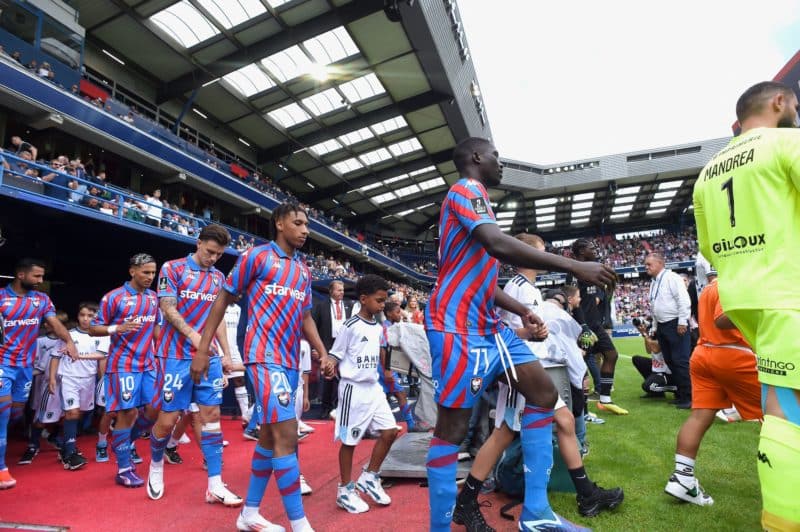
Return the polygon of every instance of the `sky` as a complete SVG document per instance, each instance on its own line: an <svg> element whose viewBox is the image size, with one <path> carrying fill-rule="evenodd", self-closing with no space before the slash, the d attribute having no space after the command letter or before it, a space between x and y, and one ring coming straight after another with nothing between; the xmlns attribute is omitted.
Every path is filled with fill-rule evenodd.
<svg viewBox="0 0 800 532"><path fill-rule="evenodd" d="M457 0L495 143L502 157L540 164L549 164L730 136L736 100L748 86L772 78L800 48L800 0L764 0L760 2L733 0L674 0L663 2L620 0L595 1L481 0Z"/></svg>

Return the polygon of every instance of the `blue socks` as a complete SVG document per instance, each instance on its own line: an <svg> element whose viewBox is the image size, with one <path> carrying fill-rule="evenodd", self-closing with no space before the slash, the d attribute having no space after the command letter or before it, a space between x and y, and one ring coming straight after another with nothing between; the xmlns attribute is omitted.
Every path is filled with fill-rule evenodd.
<svg viewBox="0 0 800 532"><path fill-rule="evenodd" d="M211 432L201 431L201 448L207 464L208 476L211 477L221 475L222 467L223 437L221 432Z"/></svg>
<svg viewBox="0 0 800 532"><path fill-rule="evenodd" d="M430 532L449 532L451 528L452 511L455 505L457 492L456 479L458 446L434 436L431 441L427 457L427 470L430 510Z"/></svg>
<svg viewBox="0 0 800 532"><path fill-rule="evenodd" d="M526 404L522 418L521 440L523 453L525 490L522 513L520 521L532 521L544 519L554 519L555 515L550 507L547 495L547 489L551 469L553 465L552 428L554 412L552 408L544 408L533 405Z"/></svg>
<svg viewBox="0 0 800 532"><path fill-rule="evenodd" d="M162 462L165 449L170 438L169 434L162 438L157 438L154 432L151 432L150 440L151 454L151 462Z"/></svg>
<svg viewBox="0 0 800 532"><path fill-rule="evenodd" d="M131 442L130 438L131 432L131 428L110 431L111 433L111 437L112 449L116 457L119 472L121 473L131 469Z"/></svg>
<svg viewBox="0 0 800 532"><path fill-rule="evenodd" d="M408 430L413 430L415 427L415 423L413 415L411 411L411 406L407 403L400 407L401 414L404 420L406 421Z"/></svg>
<svg viewBox="0 0 800 532"><path fill-rule="evenodd" d="M265 449L258 444L256 444L252 460L250 480L246 497L245 506L258 508L259 507L273 470L272 457L273 454L272 450Z"/></svg>
<svg viewBox="0 0 800 532"><path fill-rule="evenodd" d="M71 456L75 452L76 448L77 430L81 419L75 419L71 420L65 419L63 423L64 431L64 442L62 451L62 455L65 459Z"/></svg>
<svg viewBox="0 0 800 532"><path fill-rule="evenodd" d="M0 402L0 471L6 469L5 459L7 443L7 431L10 419L11 401L9 400Z"/></svg>
<svg viewBox="0 0 800 532"><path fill-rule="evenodd" d="M300 476L299 467L296 455L293 453L282 457L272 458L272 464L276 478L277 483L283 502L284 507L288 517L292 521L302 519L305 515L300 491L299 474Z"/></svg>
<svg viewBox="0 0 800 532"><path fill-rule="evenodd" d="M255 430L257 428L258 422L258 417L256 412L254 411L250 419L246 428L247 431Z"/></svg>

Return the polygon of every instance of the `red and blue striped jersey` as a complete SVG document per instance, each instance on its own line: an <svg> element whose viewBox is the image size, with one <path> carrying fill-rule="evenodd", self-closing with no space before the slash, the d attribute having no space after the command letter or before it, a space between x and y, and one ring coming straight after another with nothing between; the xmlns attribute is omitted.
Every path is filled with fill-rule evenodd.
<svg viewBox="0 0 800 532"><path fill-rule="evenodd" d="M496 222L485 187L477 180L462 178L452 186L443 202L440 215L439 230L440 237L438 278L425 311L425 329L458 334L484 335L497 333L499 321L494 309L494 296L498 278L499 264L472 235L472 231L481 224Z"/></svg>
<svg viewBox="0 0 800 532"><path fill-rule="evenodd" d="M161 315L156 294L153 290L147 289L140 293L127 282L122 286L117 288L104 295L100 303L99 310L92 324L101 326L118 325L127 322L141 323L142 327L137 331L132 331L111 335L108 351L107 373L130 372L141 372L154 369L154 356L155 350L154 339L155 327L161 323Z"/></svg>
<svg viewBox="0 0 800 532"><path fill-rule="evenodd" d="M225 276L214 267L205 270L189 255L188 257L167 262L163 264L160 270L158 285L158 298L172 297L176 299L178 312L189 326L199 333L201 333L214 302L225 282ZM162 358L191 359L192 347L190 339L183 335L165 318L157 344L157 356Z"/></svg>
<svg viewBox="0 0 800 532"><path fill-rule="evenodd" d="M33 364L36 351L38 334L43 320L48 317L55 316L55 309L48 295L41 292L32 290L21 296L15 293L9 285L0 290L0 319L3 327L2 342L0 346L0 365L16 367L28 367Z"/></svg>
<svg viewBox="0 0 800 532"><path fill-rule="evenodd" d="M304 314L311 310L311 275L305 263L297 253L290 257L274 241L253 248L242 254L228 276L225 289L235 295L244 293L248 303L243 359L245 364L262 363L274 363L290 369L299 369L299 350Z"/></svg>

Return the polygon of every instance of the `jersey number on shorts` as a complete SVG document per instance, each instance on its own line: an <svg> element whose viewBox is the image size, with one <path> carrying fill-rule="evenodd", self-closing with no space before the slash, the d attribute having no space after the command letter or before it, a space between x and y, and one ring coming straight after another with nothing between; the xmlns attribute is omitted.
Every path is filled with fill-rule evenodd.
<svg viewBox="0 0 800 532"><path fill-rule="evenodd" d="M180 391L183 386L182 380L180 374L171 374L167 373L165 376L165 380L163 390L168 391L174 388Z"/></svg>
<svg viewBox="0 0 800 532"><path fill-rule="evenodd" d="M730 220L731 227L735 227L736 224L735 219L735 209L733 185L733 177L731 177L721 185L721 189L727 191Z"/></svg>
<svg viewBox="0 0 800 532"><path fill-rule="evenodd" d="M485 367L484 371L488 371L489 367L488 358L488 352L486 348L474 348L469 351L474 354L475 358L475 366L473 372L473 376L478 374L481 361L483 359Z"/></svg>
<svg viewBox="0 0 800 532"><path fill-rule="evenodd" d="M124 393L128 392L129 393L133 393L135 386L135 381L134 376L130 375L126 375L128 376L123 376L119 377L121 391Z"/></svg>
<svg viewBox="0 0 800 532"><path fill-rule="evenodd" d="M287 376L283 373L276 373L270 373L270 378L274 394L279 394L283 392L292 392Z"/></svg>

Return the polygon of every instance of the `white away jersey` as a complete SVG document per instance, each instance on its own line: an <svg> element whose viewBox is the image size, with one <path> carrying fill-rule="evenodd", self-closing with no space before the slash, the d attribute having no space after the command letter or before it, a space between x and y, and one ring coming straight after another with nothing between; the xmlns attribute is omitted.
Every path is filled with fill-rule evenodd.
<svg viewBox="0 0 800 532"><path fill-rule="evenodd" d="M61 358L58 371L58 376L85 377L93 376L97 374L97 360L73 360L67 355L62 356L59 352L58 357ZM91 337L88 333L76 328L69 331L79 355L89 355L99 352L100 342L100 338Z"/></svg>
<svg viewBox="0 0 800 532"><path fill-rule="evenodd" d="M65 346L63 341L56 337L45 336L38 337L37 342L37 349L34 364L34 368L44 374L46 379L49 378L49 373L50 359L52 354L55 353L56 357L60 356L60 352Z"/></svg>
<svg viewBox="0 0 800 532"><path fill-rule="evenodd" d="M566 363L569 379L572 386L581 389L583 384L583 379L587 371L587 367L583 358L583 353L577 345L577 340L581 332L581 327L570 314L566 312L558 305L546 301L540 308L539 315L547 326L549 334L544 343L547 354L541 357Z"/></svg>
<svg viewBox="0 0 800 532"><path fill-rule="evenodd" d="M237 335L238 327L241 315L241 307L237 304L230 304L226 309L224 317L226 328L228 343L232 358L241 358L239 352L237 341Z"/></svg>
<svg viewBox="0 0 800 532"><path fill-rule="evenodd" d="M340 331L329 353L339 361L339 372L342 379L357 382L377 382L378 378L377 370L379 362L381 348L386 348L386 343L382 325L376 321L368 321L357 315L347 319Z"/></svg>
<svg viewBox="0 0 800 532"><path fill-rule="evenodd" d="M309 343L304 339L300 339L300 368L301 374L307 374L311 372L311 348Z"/></svg>
<svg viewBox="0 0 800 532"><path fill-rule="evenodd" d="M505 285L503 291L511 297L526 306L539 316L540 314L540 309L543 303L542 296L540 290L536 287L523 275L518 274ZM513 329L521 328L523 326L521 318L515 314L499 308L500 319Z"/></svg>

